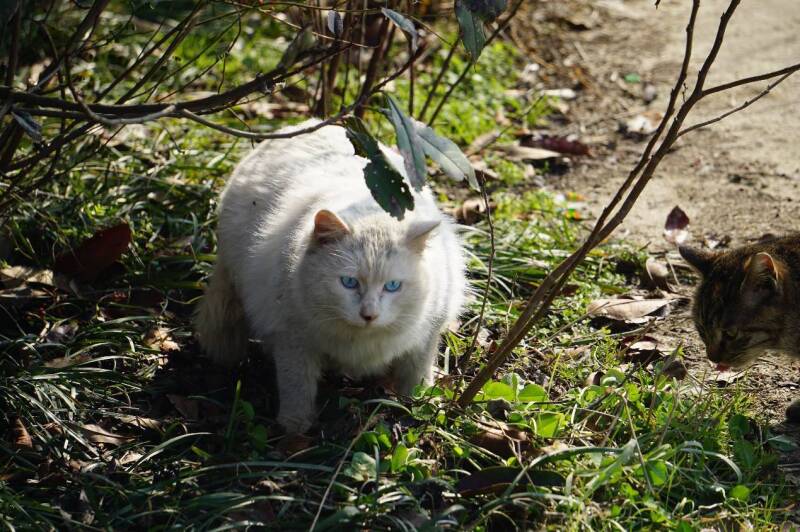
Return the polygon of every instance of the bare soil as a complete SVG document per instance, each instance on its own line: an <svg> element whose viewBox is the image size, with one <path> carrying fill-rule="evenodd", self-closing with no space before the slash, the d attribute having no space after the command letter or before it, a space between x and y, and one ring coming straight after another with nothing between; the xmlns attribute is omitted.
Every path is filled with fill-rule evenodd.
<svg viewBox="0 0 800 532"><path fill-rule="evenodd" d="M662 111L680 67L685 39L685 29L691 3L662 0L657 10L652 0L599 0L595 2L543 2L529 21L539 40L534 46L545 66L542 75L578 86L578 98L567 102L560 134L574 134L593 147L593 157L573 161L573 167L561 176L549 176L548 186L578 193L586 197L586 210L595 216L609 200L642 151L645 140L631 138L620 131L620 125L637 115ZM667 214L677 204L690 216L691 244L700 245L707 239L729 238L732 247L769 235L797 231L800 212L800 74L796 74L748 108L708 127L687 135L665 160L616 236L646 247L652 254L665 254L670 263L681 264L681 259L662 235ZM795 0L742 1L729 27L724 44L706 87L782 68L800 61L800 7ZM800 439L800 427L784 424L784 410L791 400L800 398L800 361L776 358L760 362L745 374L744 381L763 416L774 424L774 429ZM677 306L656 332L669 345L683 345L691 373L699 378L714 379L705 350L691 323L689 304ZM687 126L717 116L758 95L767 83L758 83L715 95L699 105L687 121ZM696 29L692 72L696 72L711 45L720 16L729 3L725 0L704 0ZM555 26L567 30L549 52L545 28ZM784 457L785 467L800 472L800 455ZM677 289L683 296L691 297L692 285Z"/></svg>

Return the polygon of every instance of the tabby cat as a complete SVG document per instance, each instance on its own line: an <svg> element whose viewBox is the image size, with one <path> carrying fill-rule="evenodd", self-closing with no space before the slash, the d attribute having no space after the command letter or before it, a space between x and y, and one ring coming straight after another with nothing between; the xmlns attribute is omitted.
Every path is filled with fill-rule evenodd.
<svg viewBox="0 0 800 532"><path fill-rule="evenodd" d="M680 252L684 259L700 272L703 278L694 298L693 316L698 331L706 346L708 358L721 370L744 368L766 352L777 352L800 358L800 234L765 241L724 252L714 252L681 246ZM787 418L791 421L800 423L800 399L788 407Z"/></svg>

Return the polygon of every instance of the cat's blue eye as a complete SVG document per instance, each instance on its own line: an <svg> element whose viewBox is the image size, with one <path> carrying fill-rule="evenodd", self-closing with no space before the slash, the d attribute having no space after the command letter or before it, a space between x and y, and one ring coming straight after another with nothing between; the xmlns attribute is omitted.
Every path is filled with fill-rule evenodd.
<svg viewBox="0 0 800 532"><path fill-rule="evenodd" d="M388 292L395 292L399 290L403 284L399 281L395 280L392 280L384 284L384 289Z"/></svg>
<svg viewBox="0 0 800 532"><path fill-rule="evenodd" d="M353 277L345 276L341 276L340 280L343 286L348 289L354 289L358 287L359 283L357 279Z"/></svg>

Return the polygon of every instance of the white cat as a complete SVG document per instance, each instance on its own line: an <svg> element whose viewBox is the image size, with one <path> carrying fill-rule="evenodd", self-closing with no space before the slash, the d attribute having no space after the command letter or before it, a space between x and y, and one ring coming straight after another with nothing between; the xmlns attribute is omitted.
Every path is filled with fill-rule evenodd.
<svg viewBox="0 0 800 532"><path fill-rule="evenodd" d="M382 210L372 197L364 181L363 169L368 161L356 155L343 127L327 126L312 133L288 139L264 141L237 166L220 199L217 264L195 319L199 341L211 360L233 365L246 355L248 338L256 338L275 361L280 406L277 420L290 432L304 432L313 424L318 380L324 367L356 377L389 374L397 392L407 394L417 383L430 383L441 331L460 314L466 290L463 251L452 222L439 211L428 188L414 194L415 206L400 223ZM405 176L402 159L396 152L381 147L394 167Z"/></svg>

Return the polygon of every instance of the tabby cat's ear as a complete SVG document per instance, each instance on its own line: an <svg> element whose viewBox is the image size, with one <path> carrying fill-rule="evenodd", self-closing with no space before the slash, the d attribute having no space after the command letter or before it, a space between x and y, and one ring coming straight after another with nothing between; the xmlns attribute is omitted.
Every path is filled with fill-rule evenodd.
<svg viewBox="0 0 800 532"><path fill-rule="evenodd" d="M350 230L346 224L335 213L324 209L317 212L314 219L314 225L313 236L318 243L325 243L335 241L349 234Z"/></svg>
<svg viewBox="0 0 800 532"><path fill-rule="evenodd" d="M744 287L765 289L763 288L774 289L779 287L779 268L772 256L765 252L760 252L747 259L745 265L746 277L745 275Z"/></svg>
<svg viewBox="0 0 800 532"><path fill-rule="evenodd" d="M679 246L679 253L688 263L704 276L710 271L715 255L713 252L706 251L701 249L684 246Z"/></svg>
<svg viewBox="0 0 800 532"><path fill-rule="evenodd" d="M422 221L413 223L407 233L406 239L408 247L413 251L420 253L424 250L427 244L427 241L433 230L440 225L440 220L435 220L431 221Z"/></svg>

